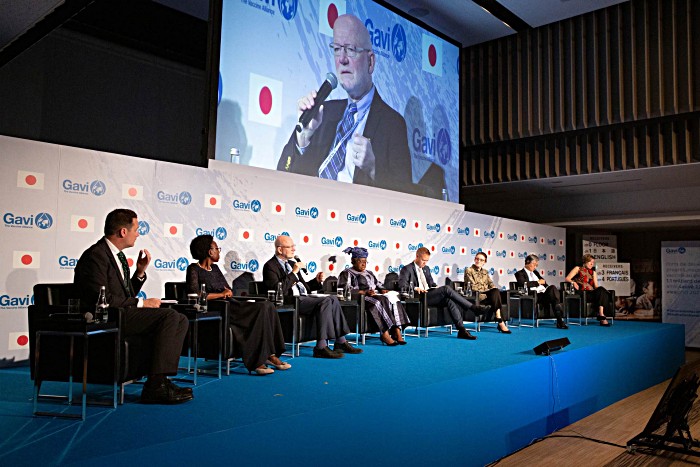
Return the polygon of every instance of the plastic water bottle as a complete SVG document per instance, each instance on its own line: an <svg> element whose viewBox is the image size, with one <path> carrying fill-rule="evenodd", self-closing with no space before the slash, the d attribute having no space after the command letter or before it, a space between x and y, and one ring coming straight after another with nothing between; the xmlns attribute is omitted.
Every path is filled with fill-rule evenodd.
<svg viewBox="0 0 700 467"><path fill-rule="evenodd" d="M465 295L467 296L471 296L472 294L472 289L471 282L467 282L465 285Z"/></svg>
<svg viewBox="0 0 700 467"><path fill-rule="evenodd" d="M443 188L442 191L442 200L445 201L449 201L448 197L448 193L446 188Z"/></svg>
<svg viewBox="0 0 700 467"><path fill-rule="evenodd" d="M348 281L345 288L345 300L349 301L350 300L352 299L352 288L350 284L350 279L348 276Z"/></svg>
<svg viewBox="0 0 700 467"><path fill-rule="evenodd" d="M409 281L409 287L408 294L409 298L414 298L415 296L415 294L414 285L412 281Z"/></svg>
<svg viewBox="0 0 700 467"><path fill-rule="evenodd" d="M240 153L238 149L234 147L233 146L230 150L230 157L231 163L235 164L239 164L240 162Z"/></svg>
<svg viewBox="0 0 700 467"><path fill-rule="evenodd" d="M284 299L282 282L278 282L276 292L276 303L275 301L276 306L282 306L284 302Z"/></svg>
<svg viewBox="0 0 700 467"><path fill-rule="evenodd" d="M101 286L95 310L94 319L95 322L107 322L108 318L108 308L109 306L106 300L106 290L105 286Z"/></svg>
<svg viewBox="0 0 700 467"><path fill-rule="evenodd" d="M198 312L202 313L206 313L208 305L207 300L207 296L206 287L204 283L202 283L201 286L199 297L197 305Z"/></svg>

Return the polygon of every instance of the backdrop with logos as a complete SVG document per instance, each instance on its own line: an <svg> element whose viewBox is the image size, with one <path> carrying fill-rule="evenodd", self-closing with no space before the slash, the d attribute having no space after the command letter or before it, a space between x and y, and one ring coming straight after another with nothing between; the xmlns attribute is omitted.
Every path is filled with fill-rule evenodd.
<svg viewBox="0 0 700 467"><path fill-rule="evenodd" d="M27 306L33 302L32 288L35 283L72 281L74 267L82 251L101 238L105 214L118 206L133 209L139 215L140 235L134 248L124 251L132 266L140 249L147 248L153 256L142 295L161 298L165 281L184 281L184 271L190 262L189 243L198 234L211 233L222 248L221 267L230 282L247 272L260 281L264 262L273 255L275 237L287 233L294 239L300 258L308 263L309 274L335 275L350 264L342 249L355 244L369 249L369 267L381 280L389 272L397 272L413 259L417 248L424 245L433 252L429 263L436 281L442 285L447 277L459 281L479 250L489 254L488 267L496 284L505 289L530 252L540 256L540 273L556 286L565 276L565 229L463 211L462 205L363 186L345 184L213 160L207 169L0 136L0 153L4 166L0 180L6 188L2 201L2 250L0 254L0 367L28 358Z"/></svg>

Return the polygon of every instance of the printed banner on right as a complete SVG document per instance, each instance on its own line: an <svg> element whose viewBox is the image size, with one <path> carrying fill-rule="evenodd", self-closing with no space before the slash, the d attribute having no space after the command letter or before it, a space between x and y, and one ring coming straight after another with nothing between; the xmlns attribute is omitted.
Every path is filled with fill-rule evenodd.
<svg viewBox="0 0 700 467"><path fill-rule="evenodd" d="M662 299L662 314L663 322L685 324L685 346L690 347L700 347L700 241L690 241L686 242L662 242L661 251L662 275L662 288L664 292Z"/></svg>

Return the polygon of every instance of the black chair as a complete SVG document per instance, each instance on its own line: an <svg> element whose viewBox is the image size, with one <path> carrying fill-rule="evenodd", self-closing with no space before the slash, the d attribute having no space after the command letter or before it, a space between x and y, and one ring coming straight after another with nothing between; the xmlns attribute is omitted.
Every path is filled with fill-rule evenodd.
<svg viewBox="0 0 700 467"><path fill-rule="evenodd" d="M72 283L49 283L34 285L34 304L28 307L28 321L30 352L30 378L35 380L37 369L40 375L40 380L35 382L39 393L42 381L53 381L68 382L70 377L69 340L62 336L47 335L41 338L41 348L40 361L36 362L36 340L37 332L44 331L51 314L63 314L67 312L68 298L78 298ZM96 336L90 340L90 361L99 364L88 364L87 373L87 383L113 385L115 370L113 361L118 367L116 380L120 393L119 402L124 403L124 386L147 376L150 368L150 358L152 351L152 339L145 335L124 337L121 333L122 326L122 308L109 308L109 321L116 323L118 331L118 355L115 355L114 340L109 336ZM83 351L81 346L75 346L71 377L78 380L82 379L83 367ZM45 396L54 399L57 397Z"/></svg>
<svg viewBox="0 0 700 467"><path fill-rule="evenodd" d="M329 294L337 294L337 288L338 278L335 276L329 276L324 280L323 285L323 292Z"/></svg>
<svg viewBox="0 0 700 467"><path fill-rule="evenodd" d="M569 323L577 325L588 325L588 320L596 320L597 310L593 309L590 299L590 294L586 291L575 291L569 282L560 282L560 289L564 310L568 319L566 320L578 319L578 323ZM607 320L614 325L616 295L614 290L608 290L609 304L607 310L604 311Z"/></svg>
<svg viewBox="0 0 700 467"><path fill-rule="evenodd" d="M509 288L506 293L506 300L509 311L514 311L517 305L518 327L538 327L540 316L541 305L537 302L537 294L533 291L522 292L519 282L514 281L509 283ZM532 325L522 324L523 318L532 320ZM514 312L509 315L514 321Z"/></svg>
<svg viewBox="0 0 700 467"><path fill-rule="evenodd" d="M455 291L460 291L464 297L474 305L479 305L479 295L473 291L469 296L465 293L465 281L453 281L449 278L445 278L445 282L446 286L451 286ZM463 323L466 323L465 327L473 325L476 332L481 331L481 326L484 321L484 315L476 315L472 310L465 310L463 313Z"/></svg>
<svg viewBox="0 0 700 467"><path fill-rule="evenodd" d="M191 357L193 348L197 347L196 357L208 360L226 361L226 374L230 376L230 365L232 360L236 358L236 347L228 318L229 301L223 300L211 300L207 303L210 314L206 318L220 317L220 322L216 319L201 319L197 324L197 343L193 342L194 327L193 318L199 318L189 311L186 287L186 282L165 282L164 287L166 300L176 300L178 304L170 306L179 312L186 315L190 321L190 326L180 355ZM188 361L187 373L191 370Z"/></svg>
<svg viewBox="0 0 700 467"><path fill-rule="evenodd" d="M383 284L386 289L392 291L399 291L398 288L399 276L396 272L391 272L386 274Z"/></svg>

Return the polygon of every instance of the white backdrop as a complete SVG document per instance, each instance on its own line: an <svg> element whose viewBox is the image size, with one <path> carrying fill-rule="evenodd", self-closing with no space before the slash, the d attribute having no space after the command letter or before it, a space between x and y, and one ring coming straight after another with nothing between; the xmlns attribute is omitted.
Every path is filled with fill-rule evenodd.
<svg viewBox="0 0 700 467"><path fill-rule="evenodd" d="M32 286L40 282L72 282L74 265L83 250L101 238L104 216L114 208L125 207L137 211L142 231L135 247L125 252L131 265L141 248L148 248L153 257L142 293L148 297L162 297L164 281L184 281L184 272L190 261L189 242L198 234L211 233L223 250L220 265L230 281L243 272L251 272L260 281L264 262L272 256L274 238L283 232L293 236L299 256L308 263L309 274L322 270L328 275L335 275L350 262L341 250L353 244L370 248L369 266L382 280L387 272L396 272L415 257L415 250L423 244L433 252L429 265L437 282L443 284L446 276L459 281L479 248L489 254L488 268L498 286L506 288L528 253L539 254L541 274L555 286L565 275L565 229L466 212L461 205L393 192L216 161L206 169L0 136L0 156L4 169L0 174L3 187L0 265L0 366L28 358L26 307L33 301ZM330 256L337 256L337 264L329 262Z"/></svg>

